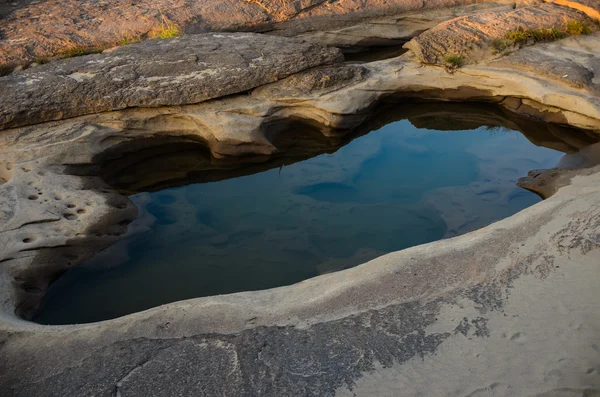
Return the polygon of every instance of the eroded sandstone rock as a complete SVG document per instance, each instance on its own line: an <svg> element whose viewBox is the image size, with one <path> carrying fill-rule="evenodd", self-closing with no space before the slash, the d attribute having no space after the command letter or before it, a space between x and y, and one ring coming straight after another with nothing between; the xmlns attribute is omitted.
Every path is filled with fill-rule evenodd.
<svg viewBox="0 0 600 397"><path fill-rule="evenodd" d="M524 7L509 11L492 11L479 13L469 16L457 18L440 24L418 36L405 45L424 63L445 64L447 56L460 56L464 63L475 63L498 57L497 51L494 47L494 40L503 40L507 33L524 29L531 30L564 27L569 21L580 21L594 27L594 22L582 12L573 9L552 4L543 4L538 6Z"/></svg>
<svg viewBox="0 0 600 397"><path fill-rule="evenodd" d="M187 33L198 33L210 31L265 31L273 29L275 24L292 20L310 20L343 16L347 16L356 21L367 18L440 8L474 4L480 2L475 0L286 0L279 1L269 0L200 0L196 1L146 0L79 1L71 0L47 0L25 5L10 12L0 24L0 64L23 63L34 61L39 57L53 56L65 49L80 46L106 45L128 37L139 37L144 39L152 29L166 23L175 25ZM312 31L310 25L296 31ZM513 3L505 0L495 2Z"/></svg>
<svg viewBox="0 0 600 397"><path fill-rule="evenodd" d="M574 87L583 88L600 93L600 84L598 80L600 76L600 59L593 54L600 54L600 35L594 34L592 35L585 35L568 40L569 45L565 46L563 41L541 44L521 49L507 57L501 58L490 63L491 67L500 67L508 69L523 70L536 73L541 77L546 77L564 82ZM562 56L555 56L558 52Z"/></svg>
<svg viewBox="0 0 600 397"><path fill-rule="evenodd" d="M513 3L497 2L480 3L438 8L426 8L418 11L402 10L398 11L393 15L388 15L381 17L363 17L360 12L344 15L329 15L325 17L299 18L276 24L269 33L289 37L295 37L316 43L329 44L354 51L369 47L397 45L402 44L424 31L435 26L443 21L487 10L508 10L513 8ZM363 9L362 13L368 11Z"/></svg>
<svg viewBox="0 0 600 397"><path fill-rule="evenodd" d="M190 104L249 90L312 67L341 60L342 56L339 50L292 39L273 37L248 33L218 34L195 35L164 41L148 41L135 45L120 47L108 53L65 59L0 78L0 129L131 107Z"/></svg>

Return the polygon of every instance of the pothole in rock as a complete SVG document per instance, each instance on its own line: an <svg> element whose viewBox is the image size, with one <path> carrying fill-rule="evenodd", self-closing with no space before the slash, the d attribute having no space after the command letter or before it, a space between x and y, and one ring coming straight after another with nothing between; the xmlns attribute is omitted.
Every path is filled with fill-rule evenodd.
<svg viewBox="0 0 600 397"><path fill-rule="evenodd" d="M1 185L9 181L12 175L12 172L13 164L8 162L0 162L0 185Z"/></svg>
<svg viewBox="0 0 600 397"><path fill-rule="evenodd" d="M263 164L228 165L214 162L200 144L174 142L146 143L134 150L132 146L106 156L97 172L120 191L128 193L141 211L124 238L81 266L70 270L52 284L34 321L45 324L84 323L110 319L171 302L198 297L271 288L295 283L318 275L352 267L389 252L469 232L513 214L541 200L535 194L515 186L515 182L530 170L554 167L564 152L577 150L547 131L545 126L526 119L511 119L499 108L447 105L426 106L422 104L394 106L345 138L313 139L292 130L274 139L274 144L286 146L286 155Z"/></svg>

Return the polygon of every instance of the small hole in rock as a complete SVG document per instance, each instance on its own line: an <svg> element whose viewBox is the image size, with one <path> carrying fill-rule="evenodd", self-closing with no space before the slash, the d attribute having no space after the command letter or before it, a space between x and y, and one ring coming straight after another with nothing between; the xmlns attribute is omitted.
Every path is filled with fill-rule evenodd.
<svg viewBox="0 0 600 397"><path fill-rule="evenodd" d="M74 220L78 218L75 214L70 213L67 213L63 214L64 218L68 220Z"/></svg>
<svg viewBox="0 0 600 397"><path fill-rule="evenodd" d="M27 199L32 200L36 200L40 197L37 195L31 195L27 197L29 198Z"/></svg>
<svg viewBox="0 0 600 397"><path fill-rule="evenodd" d="M33 240L33 238L26 238L21 241L24 243L31 243Z"/></svg>
<svg viewBox="0 0 600 397"><path fill-rule="evenodd" d="M28 284L24 284L23 286L22 284L22 288L25 292L32 293L41 293L42 291L42 289L34 285Z"/></svg>
<svg viewBox="0 0 600 397"><path fill-rule="evenodd" d="M84 209L78 209L77 212L79 214L83 214L87 211Z"/></svg>
<svg viewBox="0 0 600 397"><path fill-rule="evenodd" d="M74 204L69 204L68 203L67 208L71 208L71 209L76 207L76 205Z"/></svg>

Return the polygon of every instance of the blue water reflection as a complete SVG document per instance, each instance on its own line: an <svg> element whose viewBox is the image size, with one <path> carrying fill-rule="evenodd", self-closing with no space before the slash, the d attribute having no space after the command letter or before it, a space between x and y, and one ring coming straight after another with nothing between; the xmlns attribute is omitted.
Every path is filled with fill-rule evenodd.
<svg viewBox="0 0 600 397"><path fill-rule="evenodd" d="M131 226L127 236L83 266L72 270L51 286L44 307L36 321L57 324L95 321L116 317L182 299L287 285L324 273L354 266L388 252L468 232L510 215L539 201L539 197L515 186L516 180L532 169L552 167L559 160L561 153L533 145L520 133L507 130L436 131L416 128L406 120L393 123L353 141L333 154L326 154L282 168L219 182L199 184L132 196L132 200L139 206L141 215Z"/></svg>

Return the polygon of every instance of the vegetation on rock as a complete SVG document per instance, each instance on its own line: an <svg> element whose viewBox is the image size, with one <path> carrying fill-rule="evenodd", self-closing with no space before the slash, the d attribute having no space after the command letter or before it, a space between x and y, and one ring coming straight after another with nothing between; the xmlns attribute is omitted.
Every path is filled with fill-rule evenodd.
<svg viewBox="0 0 600 397"><path fill-rule="evenodd" d="M496 52L501 52L510 47L517 46L521 46L530 43L554 41L570 36L577 35L586 35L592 33L592 28L587 24L578 20L573 20L566 23L563 27L557 28L526 29L522 28L507 32L503 39L497 39L493 41L492 46Z"/></svg>
<svg viewBox="0 0 600 397"><path fill-rule="evenodd" d="M163 16L162 21L160 26L155 27L148 32L148 38L153 39L167 39L179 36L181 33L179 27Z"/></svg>
<svg viewBox="0 0 600 397"><path fill-rule="evenodd" d="M444 60L448 67L455 68L459 68L464 65L464 60L462 56L461 55L453 54L449 54L444 57Z"/></svg>
<svg viewBox="0 0 600 397"><path fill-rule="evenodd" d="M101 53L106 50L113 47L134 44L143 41L143 36L129 31L125 31L118 35L115 41L101 45L86 46L73 44L57 52L57 55L52 57L37 57L33 63L20 66L24 69L36 64L39 65L47 63L52 60L76 57L79 56ZM144 35L149 39L162 40L180 36L182 33L179 27L168 20L164 16L160 25L153 28ZM0 64L0 77L10 75L18 65L4 64Z"/></svg>

